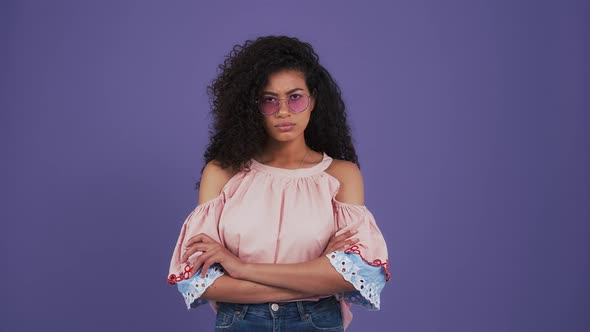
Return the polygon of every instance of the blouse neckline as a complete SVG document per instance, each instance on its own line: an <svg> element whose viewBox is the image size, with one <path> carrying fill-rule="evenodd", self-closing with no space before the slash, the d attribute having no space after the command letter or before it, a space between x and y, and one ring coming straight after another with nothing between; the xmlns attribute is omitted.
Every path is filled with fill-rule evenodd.
<svg viewBox="0 0 590 332"><path fill-rule="evenodd" d="M267 173L292 177L299 177L308 176L321 173L331 164L333 158L329 157L324 151L322 161L310 167L294 169L281 168L263 164L259 162L252 158L251 160L252 162L250 168L261 171Z"/></svg>

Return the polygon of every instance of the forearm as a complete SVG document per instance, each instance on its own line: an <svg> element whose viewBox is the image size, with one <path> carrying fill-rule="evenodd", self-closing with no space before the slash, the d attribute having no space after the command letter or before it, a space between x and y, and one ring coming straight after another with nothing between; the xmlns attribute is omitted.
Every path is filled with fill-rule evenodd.
<svg viewBox="0 0 590 332"><path fill-rule="evenodd" d="M300 299L313 296L307 293L259 283L251 281L237 279L228 275L224 275L216 279L212 285L208 287L201 297L205 299L224 302L239 303L254 303L277 302Z"/></svg>
<svg viewBox="0 0 590 332"><path fill-rule="evenodd" d="M334 294L343 291L350 291L355 290L354 286L343 278L334 268L329 261L327 257L321 257L304 263L288 264L246 264L238 276L240 279L247 280L261 284L278 287L309 294L326 295Z"/></svg>

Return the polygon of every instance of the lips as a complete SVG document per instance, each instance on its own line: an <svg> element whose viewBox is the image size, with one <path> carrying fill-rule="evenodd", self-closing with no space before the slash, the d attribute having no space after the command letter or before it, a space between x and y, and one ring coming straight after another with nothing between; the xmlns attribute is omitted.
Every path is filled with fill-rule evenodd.
<svg viewBox="0 0 590 332"><path fill-rule="evenodd" d="M284 123L280 123L276 125L274 126L276 127L284 127L293 126L296 124L289 122L282 122Z"/></svg>
<svg viewBox="0 0 590 332"><path fill-rule="evenodd" d="M288 122L284 122L276 125L275 126L279 131L284 132L291 131L295 125L294 123Z"/></svg>

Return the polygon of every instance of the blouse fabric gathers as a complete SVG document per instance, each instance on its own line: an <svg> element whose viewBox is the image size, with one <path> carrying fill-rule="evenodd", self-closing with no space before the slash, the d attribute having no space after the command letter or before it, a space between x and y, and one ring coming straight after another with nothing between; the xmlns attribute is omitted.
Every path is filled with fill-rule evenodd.
<svg viewBox="0 0 590 332"><path fill-rule="evenodd" d="M212 265L204 278L200 277L200 270L188 279L188 272L202 252L197 252L190 256L187 263L182 264L180 259L186 249L185 244L192 237L203 232L223 245L245 263L299 263L309 261L321 256L331 236L340 228L339 234L350 229L357 230L358 243L343 251L336 251L326 255L335 269L355 287L356 291L335 294L340 304L345 329L352 321L351 304L359 304L370 310L378 310L380 305L380 293L389 277L387 246L371 212L363 205L356 205L339 202L335 198L341 183L325 171L334 159L324 153L322 161L310 168L286 169L264 165L253 159L249 170L244 170L233 176L223 188L217 197L196 206L184 221L171 259L168 278L169 284L176 284L183 297L188 308L194 308L207 301L216 313L219 305L214 301L199 299L204 291L219 277L225 273L219 264ZM322 296L294 300L319 300Z"/></svg>

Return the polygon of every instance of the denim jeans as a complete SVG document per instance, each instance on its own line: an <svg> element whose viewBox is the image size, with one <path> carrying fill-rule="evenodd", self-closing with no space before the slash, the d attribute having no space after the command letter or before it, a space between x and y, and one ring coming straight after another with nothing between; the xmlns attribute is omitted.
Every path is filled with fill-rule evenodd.
<svg viewBox="0 0 590 332"><path fill-rule="evenodd" d="M252 304L238 304L221 302L216 318L216 326L215 331L222 331L226 332L233 331L237 332L252 331L270 331L274 332L285 331L343 331L343 324L339 301L332 296L318 301L305 301Z"/></svg>

